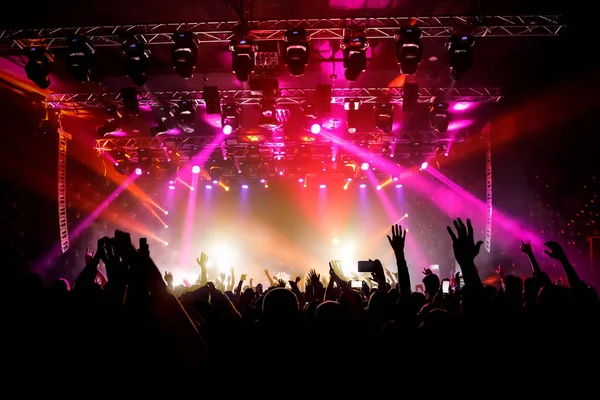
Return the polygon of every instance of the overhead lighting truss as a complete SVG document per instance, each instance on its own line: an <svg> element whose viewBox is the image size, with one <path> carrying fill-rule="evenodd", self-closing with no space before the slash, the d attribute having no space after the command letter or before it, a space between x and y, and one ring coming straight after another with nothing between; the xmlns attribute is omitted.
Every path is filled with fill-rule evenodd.
<svg viewBox="0 0 600 400"><path fill-rule="evenodd" d="M281 148L281 143L263 136L258 140L247 140L254 130L245 130L241 128L236 137L230 135L221 143L215 143L214 135L192 136L170 135L135 137L105 137L97 139L95 148L99 153L110 152L116 149L126 152L133 159L137 159L137 153L142 149L150 153L152 157L160 162L166 162L169 154L165 149L171 150L180 154L182 162L190 161L191 154L203 151L211 154L225 146L227 153L237 157L245 157L249 146L257 146L265 157L274 157ZM396 160L409 159L417 144L422 156L435 156L437 148L451 141L455 143L464 142L468 136L464 131L455 131L451 133L441 133L431 130L386 134L379 131L363 132L355 139L362 144L367 143L371 152L382 157L389 157L392 148ZM294 149L309 145L311 149L311 159L316 160L326 160L331 154L332 141L320 134L318 140L308 141L300 139L286 141L285 147L289 155L293 159Z"/></svg>
<svg viewBox="0 0 600 400"><path fill-rule="evenodd" d="M473 26L473 37L547 36L556 36L565 26L560 15L511 15L507 16L484 16L478 19L484 23L474 23L471 16L390 17L368 18L345 18L250 21L247 26L250 31L249 40L282 40L286 31L292 27L305 29L309 40L343 40L345 31L349 29L362 31L367 39L395 39L395 35L400 27L411 24L420 28L423 38L449 37L456 28L462 26ZM229 43L234 37L234 32L241 27L238 21L198 22L130 25L111 25L80 27L25 29L6 29L0 31L0 49L29 47L42 45L48 48L67 48L67 39L74 34L85 35L94 46L121 46L123 35L134 34L146 45L173 44L172 38L175 33L183 31L193 33L198 43Z"/></svg>
<svg viewBox="0 0 600 400"><path fill-rule="evenodd" d="M442 92L447 101L458 102L498 102L503 98L500 88L419 88L417 103L430 103L436 95ZM62 94L51 93L46 100L47 105L54 108L83 109L96 108L102 108L108 103L121 104L121 93L84 93ZM392 104L401 103L403 96L403 88L332 88L332 104L344 104L344 98L355 98L360 100L361 104L378 104L383 96ZM139 92L139 105L150 106L156 106L165 102L177 103L184 100L192 101L197 105L203 104L202 91L167 91L163 92ZM317 89L287 89L283 88L274 98L278 105L303 104L306 100ZM250 90L220 90L221 98L227 98L239 105L259 105L263 96L253 95Z"/></svg>

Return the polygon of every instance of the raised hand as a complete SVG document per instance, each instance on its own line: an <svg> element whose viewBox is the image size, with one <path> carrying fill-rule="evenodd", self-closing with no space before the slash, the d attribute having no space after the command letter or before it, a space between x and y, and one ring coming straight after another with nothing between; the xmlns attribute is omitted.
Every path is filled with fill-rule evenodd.
<svg viewBox="0 0 600 400"><path fill-rule="evenodd" d="M247 275L246 274L242 274L240 277L240 278L241 281L245 281L247 279Z"/></svg>
<svg viewBox="0 0 600 400"><path fill-rule="evenodd" d="M404 253L405 240L407 231L405 230L403 231L401 226L397 224L391 226L391 236L387 235L388 240L393 250L396 255L403 255Z"/></svg>
<svg viewBox="0 0 600 400"><path fill-rule="evenodd" d="M206 268L208 260L209 259L207 255L203 252L202 252L199 259L198 257L196 261L201 268Z"/></svg>
<svg viewBox="0 0 600 400"><path fill-rule="evenodd" d="M220 273L220 281L223 283L227 282L226 281L226 274L224 273Z"/></svg>
<svg viewBox="0 0 600 400"><path fill-rule="evenodd" d="M499 264L495 270L498 276L499 276L501 280L504 280L505 276L505 273L502 266L500 265Z"/></svg>
<svg viewBox="0 0 600 400"><path fill-rule="evenodd" d="M278 286L280 287L284 287L286 286L286 282L282 279L280 279L276 282L278 282Z"/></svg>
<svg viewBox="0 0 600 400"><path fill-rule="evenodd" d="M371 279L376 282L378 283L378 290L386 290L386 281L383 266L379 259L375 259L377 260L368 260L371 261L374 265L373 269L371 272Z"/></svg>
<svg viewBox="0 0 600 400"><path fill-rule="evenodd" d="M426 268L425 269L424 268L422 272L425 276L429 275L432 275L433 273L431 269L430 268Z"/></svg>
<svg viewBox="0 0 600 400"><path fill-rule="evenodd" d="M529 243L525 243L521 241L521 245L520 248L523 253L527 255L531 255L533 254L531 244Z"/></svg>
<svg viewBox="0 0 600 400"><path fill-rule="evenodd" d="M456 235L450 226L447 227L448 232L452 240L453 244L454 253L457 261L461 266L466 265L473 264L473 261L478 254L483 243L481 240L475 243L473 229L470 219L467 219L467 224L465 225L459 217L457 220L453 221L454 227L456 230Z"/></svg>
<svg viewBox="0 0 600 400"><path fill-rule="evenodd" d="M548 250L544 250L544 253L548 255L550 257L561 262L567 261L567 257L565 252L561 245L554 241L549 241L544 244L544 245L550 249Z"/></svg>
<svg viewBox="0 0 600 400"><path fill-rule="evenodd" d="M309 277L310 282L313 286L317 285L320 281L320 274L317 274L315 270L316 269L311 269L308 274L308 279Z"/></svg>
<svg viewBox="0 0 600 400"><path fill-rule="evenodd" d="M172 285L173 281L173 276L170 272L166 271L164 275L164 279L167 284Z"/></svg>
<svg viewBox="0 0 600 400"><path fill-rule="evenodd" d="M85 265L88 265L92 260L94 256L94 252L90 252L89 248L86 248L85 255L84 254Z"/></svg>

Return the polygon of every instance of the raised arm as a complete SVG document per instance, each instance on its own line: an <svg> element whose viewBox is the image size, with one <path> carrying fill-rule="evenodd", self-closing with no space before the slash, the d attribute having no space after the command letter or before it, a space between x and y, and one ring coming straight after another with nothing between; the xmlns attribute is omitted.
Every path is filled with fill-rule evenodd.
<svg viewBox="0 0 600 400"><path fill-rule="evenodd" d="M396 224L391 227L391 235L387 236L389 243L394 252L397 264L398 276L398 282L401 298L405 299L411 294L411 288L410 277L404 251L406 235L406 230L402 230L402 226Z"/></svg>
<svg viewBox="0 0 600 400"><path fill-rule="evenodd" d="M204 253L202 251L200 258L197 258L197 262L200 267L201 271L201 272L198 283L203 286L207 284L208 280L207 277L207 273L206 269L208 260L208 256Z"/></svg>
<svg viewBox="0 0 600 400"><path fill-rule="evenodd" d="M568 280L570 287L574 289L583 287L585 285L573 267L570 263L563 248L558 243L553 241L550 241L543 244L551 250L546 250L543 252L550 257L560 262L564 270Z"/></svg>
<svg viewBox="0 0 600 400"><path fill-rule="evenodd" d="M527 256L530 262L534 274L537 273L542 272L536 259L533 253L532 248L530 243L527 243L521 242L521 246L520 248L523 253Z"/></svg>
<svg viewBox="0 0 600 400"><path fill-rule="evenodd" d="M446 227L452 240L454 253L456 259L461 268L465 283L465 286L475 289L483 289L483 285L474 262L475 258L479 253L483 241L474 242L474 237L473 228L470 219L467 219L466 226L460 218L453 222L456 234L450 226Z"/></svg>

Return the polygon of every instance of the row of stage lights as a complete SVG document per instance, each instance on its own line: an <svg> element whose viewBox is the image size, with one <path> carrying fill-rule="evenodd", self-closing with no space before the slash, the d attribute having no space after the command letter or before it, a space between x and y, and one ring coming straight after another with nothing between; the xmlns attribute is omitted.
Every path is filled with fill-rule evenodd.
<svg viewBox="0 0 600 400"><path fill-rule="evenodd" d="M209 180L211 183L206 184L205 188L209 190L213 189L214 185L222 187L225 191L229 191L230 187L220 181L219 177L215 177L211 176ZM396 177L391 177L381 184L376 186L377 191L382 189L390 184L394 184L395 188L402 188L402 183L397 183L399 179ZM343 189L347 190L354 178L345 178L344 181ZM298 178L298 183L302 184L304 188L308 187L308 178ZM201 171L200 166L194 165L191 169L192 174L198 175ZM371 168L370 164L366 162L363 162L360 167L362 171L366 171ZM263 178L257 181L265 188L269 188L268 180ZM176 181L171 180L169 183L169 190L176 190ZM145 172L139 167L134 170L136 175L140 176ZM424 170L428 168L428 162L424 162L420 165L419 170ZM247 183L242 183L240 186L241 189L249 189L250 185ZM187 184L179 179L178 180L180 181L192 191L196 188ZM366 183L363 182L358 184L359 188L363 189L367 187ZM321 190L327 188L326 183L322 183L318 185ZM366 179L362 178L358 181L363 181Z"/></svg>
<svg viewBox="0 0 600 400"><path fill-rule="evenodd" d="M96 50L88 37L78 34L67 39L68 56L66 66L73 78L80 82L87 82L92 74ZM421 39L422 31L416 26L403 26L396 32L396 58L403 74L414 74L422 59L423 51ZM339 45L343 52L344 75L347 81L355 81L367 68L367 57L366 52L370 45L369 40L362 31L348 32ZM142 40L134 35L123 40L121 48L124 55L124 67L126 75L139 87L147 83L148 77L146 72L151 54ZM173 35L172 64L175 71L181 78L187 79L193 76L199 55L198 42L193 32L177 32ZM283 36L284 47L283 58L292 76L302 76L309 61L309 37L305 29L299 28L287 30ZM240 82L247 82L255 68L258 45L249 37L248 33L236 34L228 47L232 53L232 70ZM459 80L471 66L474 38L470 32L453 34L446 43L449 59L451 79ZM25 66L27 77L43 90L50 86L50 63L54 57L43 47L31 47L27 49L28 61Z"/></svg>
<svg viewBox="0 0 600 400"><path fill-rule="evenodd" d="M185 99L174 105L159 105L153 108L158 124L150 129L151 134L155 136L168 133L177 126L185 133L190 134L195 131L194 125L196 116L196 108L193 100ZM124 106L122 111L115 105L106 105L105 110L105 123L98 128L98 136L103 137L111 135L121 130L123 115L135 116L139 115L139 106L136 93L134 88L123 88L121 92ZM236 104L226 103L221 106L217 87L205 87L205 92L212 92L203 95L207 100L207 114L221 114L221 125L223 134L228 136L238 131L240 127L240 108ZM286 117L279 115L283 112L277 109L276 100L269 98L263 98L260 104L261 110L257 126L273 131L281 128ZM442 96L437 96L429 106L429 118L430 126L437 131L443 133L447 131L450 122L449 105ZM385 133L392 133L394 120L394 104L384 102L373 105L375 125L378 130ZM301 109L303 116L303 129L313 135L318 135L322 131L324 117L312 103L306 102ZM352 98L345 98L344 103L344 108L347 113L346 118L346 129L349 134L356 133L362 117L360 99ZM413 111L418 99L418 85L407 83L404 89L403 111ZM216 101L216 105L209 103L209 97L211 102Z"/></svg>

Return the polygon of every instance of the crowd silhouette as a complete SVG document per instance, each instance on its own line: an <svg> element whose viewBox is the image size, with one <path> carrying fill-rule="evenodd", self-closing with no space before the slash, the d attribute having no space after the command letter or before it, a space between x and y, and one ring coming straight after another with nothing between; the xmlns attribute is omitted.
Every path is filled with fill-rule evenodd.
<svg viewBox="0 0 600 400"><path fill-rule="evenodd" d="M451 277L440 277L425 268L422 282L411 282L405 256L406 231L396 224L387 238L397 260L397 273L388 272L376 258L365 263L370 275L359 286L350 284L335 261L330 263L327 277L314 271L286 282L265 271L270 287L257 286L243 273L236 283L233 269L228 280L224 273L212 281L207 278L208 255L202 253L197 260L200 269L197 282L175 286L170 272L161 273L143 239L136 249L128 233L116 230L114 237L98 239L96 251L86 255L85 266L73 284L61 279L47 286L39 275L28 273L11 284L5 317L7 337L4 361L21 390L70 390L83 385L88 395L106 390L122 395L126 389L138 394L183 393L226 395L250 393L293 397L321 393L321 384L334 393L350 388L377 394L417 391L416 378L432 383L447 380L454 383L460 395L466 388L489 391L489 381L523 380L550 387L553 374L560 370L560 386L564 386L567 372L579 374L579 367L593 374L597 360L600 303L596 291L581 280L559 243L547 241L545 253L564 267L565 282L552 282L537 262L530 245L522 242L521 251L529 258L533 273L525 278L505 274L499 266L500 287L484 286L475 263L482 242L474 240L471 222L458 219L447 229L461 273ZM105 264L106 276L99 272L100 263Z"/></svg>

